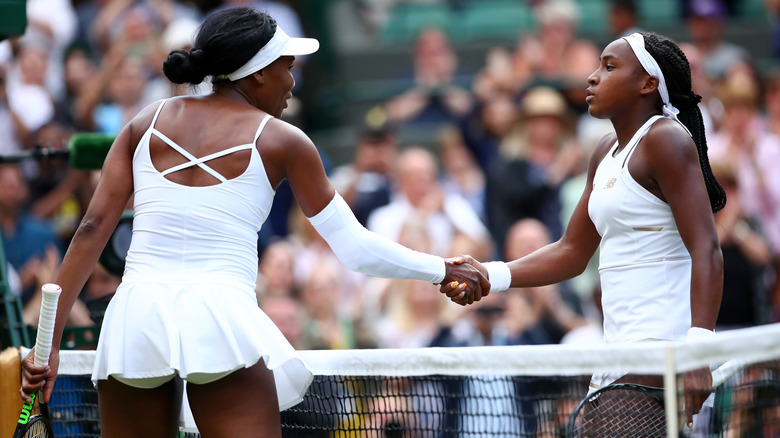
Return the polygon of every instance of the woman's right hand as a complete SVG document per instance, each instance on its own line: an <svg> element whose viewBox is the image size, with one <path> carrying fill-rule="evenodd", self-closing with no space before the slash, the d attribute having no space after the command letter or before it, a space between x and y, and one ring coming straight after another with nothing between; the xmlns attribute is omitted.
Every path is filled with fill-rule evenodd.
<svg viewBox="0 0 780 438"><path fill-rule="evenodd" d="M34 361L34 356L35 348L31 349L27 356L22 361L22 384L20 389L20 393L25 402L31 402L29 395L43 389L42 400L48 402L52 393L57 376L57 372L59 363L59 349L52 347L48 366L35 366Z"/></svg>
<svg viewBox="0 0 780 438"><path fill-rule="evenodd" d="M440 292L446 295L454 302L461 305L467 305L479 300L483 297L488 295L490 290L490 284L487 277L487 272L484 267L470 256L466 255L462 255L454 258L445 260L446 273L444 279L441 284Z"/></svg>

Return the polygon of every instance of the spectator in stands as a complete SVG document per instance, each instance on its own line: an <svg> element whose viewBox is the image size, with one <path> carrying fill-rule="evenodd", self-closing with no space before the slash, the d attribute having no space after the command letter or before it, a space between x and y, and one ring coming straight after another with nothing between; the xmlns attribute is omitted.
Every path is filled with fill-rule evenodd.
<svg viewBox="0 0 780 438"><path fill-rule="evenodd" d="M34 286L31 295L27 299L23 306L22 318L25 324L36 326L40 317L42 294L41 290L43 285L47 283L51 283L56 276L60 265L61 256L60 251L53 246L49 246L41 258L32 259L27 265L27 272L34 271L35 279ZM67 318L67 324L71 326L93 326L94 323L91 317L90 312L83 299L78 299L75 303Z"/></svg>
<svg viewBox="0 0 780 438"><path fill-rule="evenodd" d="M763 99L766 113L766 117L767 129L776 135L780 135L780 69L772 69L767 74L764 83L764 87L765 91Z"/></svg>
<svg viewBox="0 0 780 438"><path fill-rule="evenodd" d="M306 311L305 326L305 342L311 349L340 349L371 348L376 346L375 341L372 336L373 332L362 327L363 320L353 318L349 310L352 306L340 288L340 282L333 271L325 264L319 264L314 267L301 289L300 297Z"/></svg>
<svg viewBox="0 0 780 438"><path fill-rule="evenodd" d="M83 46L73 46L66 52L64 63L64 75L63 77L65 90L62 97L56 104L58 110L61 112L60 117L68 124L73 126L80 131L86 130L77 125L75 116L78 97L89 83L93 81L98 70L98 65Z"/></svg>
<svg viewBox="0 0 780 438"><path fill-rule="evenodd" d="M491 98L477 104L473 107L471 112L458 123L466 145L473 155L477 163L484 174L489 175L492 171L499 154L500 144L511 129L518 115L518 109L513 96L505 92L493 93Z"/></svg>
<svg viewBox="0 0 780 438"><path fill-rule="evenodd" d="M386 293L387 305L387 311L375 324L373 330L377 339L377 348L415 348L426 347L430 345L437 333L441 324L446 322L447 315L453 316L454 306L448 306L447 302L442 300L433 293L436 287L430 284L405 280L394 280Z"/></svg>
<svg viewBox="0 0 780 438"><path fill-rule="evenodd" d="M573 139L573 122L566 102L558 91L549 87L535 87L527 92L522 101L521 116L513 129L502 142L499 159L492 171L488 173L487 204L488 225L497 246L503 247L506 234L510 226L518 220L529 216L541 220L556 238L561 235L559 187L564 181L573 174L579 160L580 151Z"/></svg>
<svg viewBox="0 0 780 438"><path fill-rule="evenodd" d="M368 229L395 241L399 241L401 231L407 221L419 221L426 226L432 242L432 253L446 256L450 255L450 242L456 232L462 232L477 242L481 254L489 254L491 245L489 233L476 213L465 199L458 195L445 193L438 181L438 171L437 160L431 152L419 147L410 147L400 153L397 164L398 190L391 203L374 211L369 218Z"/></svg>
<svg viewBox="0 0 780 438"><path fill-rule="evenodd" d="M454 193L466 199L480 218L485 222L485 202L486 178L473 156L465 144L461 131L453 126L447 126L440 130L437 140L438 146L438 154L442 167L442 177L441 184L445 193Z"/></svg>
<svg viewBox="0 0 780 438"><path fill-rule="evenodd" d="M690 0L689 8L687 12L686 23L692 44L702 53L705 72L712 78L717 81L721 80L732 65L737 62L749 61L751 57L748 51L742 47L725 40L725 31L728 24L728 17L727 10L722 0Z"/></svg>
<svg viewBox="0 0 780 438"><path fill-rule="evenodd" d="M559 343L564 336L573 330L582 329L593 330L591 324L600 325L600 321L592 322L585 318L581 298L572 291L568 283L564 283L533 287L510 289L509 305L511 314L508 318L508 325L518 324L513 331L520 333L526 332L528 326L536 327L536 343ZM508 231L503 259L512 260L523 257L552 242L550 233L543 223L535 219L529 218L518 220Z"/></svg>
<svg viewBox="0 0 780 438"><path fill-rule="evenodd" d="M558 86L569 81L569 72L580 71L575 68L579 57L573 55L582 50L586 50L598 57L598 50L593 43L587 40L577 38L577 26L580 13L577 3L571 0L548 0L538 4L534 10L539 27L536 33L519 39L516 49L523 60L528 65L533 76L532 85L538 81L543 84Z"/></svg>
<svg viewBox="0 0 780 438"><path fill-rule="evenodd" d="M492 47L486 52L485 67L478 71L474 78L472 90L477 101L483 105L501 95L515 96L520 94L521 90L533 79L531 65L518 49L511 51L503 47Z"/></svg>
<svg viewBox="0 0 780 438"><path fill-rule="evenodd" d="M780 172L776 172L780 165L780 136L767 130L759 113L760 89L753 75L738 72L728 76L720 88L719 96L725 108L722 128L714 135L710 151L711 160L725 160L734 164L738 187L741 209L745 215L756 220L768 239L774 254L780 253ZM780 317L780 294L776 285L773 300L775 312L774 320ZM768 108L773 105L770 101Z"/></svg>
<svg viewBox="0 0 780 438"><path fill-rule="evenodd" d="M639 14L636 0L610 0L609 5L609 20L610 30L613 37L620 37L627 36L633 33L642 31L639 25Z"/></svg>
<svg viewBox="0 0 780 438"><path fill-rule="evenodd" d="M15 46L18 41L19 46L37 47L46 59L46 68L36 73L44 76L42 83L51 98L56 101L61 98L64 92L63 75L63 62L65 51L72 41L75 35L77 23L72 4L69 0L29 0L21 4L26 4L27 24L24 35L16 41L11 40L0 42L0 65L10 61L4 58L5 53L18 52L18 46L6 52L5 49ZM9 72L8 83L14 83L18 80L15 76L17 72Z"/></svg>
<svg viewBox="0 0 780 438"><path fill-rule="evenodd" d="M171 0L164 0L145 2L136 2L132 0L110 0L99 8L99 12L91 21L90 35L99 53L107 53L117 43L123 41L131 46L131 51L136 55L151 57L150 62L155 58L160 34L169 24L178 18L200 19L200 12L187 3ZM101 0L95 1L100 6Z"/></svg>
<svg viewBox="0 0 780 438"><path fill-rule="evenodd" d="M734 164L729 161L714 161L712 165L713 173L725 190L728 201L726 205L715 217L722 252L724 259L724 274L723 295L716 325L720 329L740 328L770 323L772 315L771 290L774 277L772 270L772 251L757 222L743 212L737 176L734 170Z"/></svg>
<svg viewBox="0 0 780 438"><path fill-rule="evenodd" d="M331 178L336 188L340 192L360 223L366 226L369 215L378 208L388 204L396 182L395 167L397 156L398 143L396 130L385 121L374 122L368 119L364 128L360 131L356 145L352 162L335 169ZM377 107L374 111L383 111Z"/></svg>
<svg viewBox="0 0 780 438"><path fill-rule="evenodd" d="M72 170L65 159L47 159L36 161L29 160L24 164L28 164L27 168L35 170L28 179L30 190L30 214L50 222L60 240L65 243L69 242L75 232L93 194L96 182L96 172ZM57 151L67 150L69 140L74 132L73 127L54 121L45 125L34 134L33 140L35 144Z"/></svg>
<svg viewBox="0 0 780 438"><path fill-rule="evenodd" d="M713 137L709 155L712 160L725 160L734 163L742 210L745 214L758 220L761 228L765 231L775 253L780 252L780 171L780 137L766 130L759 111L760 90L758 84L753 76L745 73L736 73L727 77L720 90L719 95L725 109L722 127Z"/></svg>
<svg viewBox="0 0 780 438"><path fill-rule="evenodd" d="M22 150L22 145L20 135L23 137L28 131L20 115L13 110L9 104L7 83L5 69L0 65L0 154L11 154Z"/></svg>
<svg viewBox="0 0 780 438"><path fill-rule="evenodd" d="M300 299L289 296L264 296L259 303L261 308L264 312L279 329L285 337L296 350L306 349L310 349L305 336L305 321L306 311Z"/></svg>
<svg viewBox="0 0 780 438"><path fill-rule="evenodd" d="M465 115L471 107L472 99L470 92L457 82L458 58L446 34L438 27L422 29L415 42L413 56L413 69L410 87L399 95L389 100L386 104L389 119L396 124L428 124L439 125L453 122Z"/></svg>
<svg viewBox="0 0 780 438"><path fill-rule="evenodd" d="M775 71L769 75L766 81L765 102L766 108L768 129L775 135L780 136L780 74ZM776 277L774 283L774 288L771 294L773 303L774 313L772 320L774 322L780 322L780 256L776 255L780 252L776 247L774 249L776 257L775 271Z"/></svg>
<svg viewBox="0 0 780 438"><path fill-rule="evenodd" d="M4 82L5 87L4 104L7 112L5 116L11 118L5 123L12 128L6 135L6 147L9 153L32 147L31 138L36 131L55 117L54 97L46 85L47 71L50 63L48 54L50 49L44 45L48 42L42 38L21 38L17 56L6 68Z"/></svg>
<svg viewBox="0 0 780 438"><path fill-rule="evenodd" d="M54 280L46 276L46 273L56 272L62 246L50 224L30 215L27 204L29 193L29 185L19 166L12 164L2 164L0 168L0 224L2 232L2 242L7 260L18 274L21 282L23 303L27 303L41 284Z"/></svg>
<svg viewBox="0 0 780 438"><path fill-rule="evenodd" d="M288 241L280 239L270 244L265 250L260 257L256 291L259 300L263 300L267 297L286 296L297 296L297 287L294 276L294 267L296 255L296 247Z"/></svg>
<svg viewBox="0 0 780 438"><path fill-rule="evenodd" d="M696 93L702 96L702 100L698 105L701 112L708 142L710 142L722 123L723 119L723 105L716 95L713 80L707 73L704 67L703 56L696 46L690 43L680 43L679 45L688 60L691 69L692 85Z"/></svg>
<svg viewBox="0 0 780 438"><path fill-rule="evenodd" d="M98 72L90 83L84 86L77 100L76 109L76 119L79 126L86 129L114 135L147 103L143 101L143 95L150 72L144 60L129 53L129 47L124 43L116 43L103 58Z"/></svg>

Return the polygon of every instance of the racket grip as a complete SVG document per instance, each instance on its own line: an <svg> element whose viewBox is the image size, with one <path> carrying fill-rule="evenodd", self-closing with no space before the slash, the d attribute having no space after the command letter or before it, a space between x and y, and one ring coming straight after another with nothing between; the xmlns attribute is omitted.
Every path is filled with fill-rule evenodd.
<svg viewBox="0 0 780 438"><path fill-rule="evenodd" d="M47 283L42 286L42 300L36 339L34 362L36 366L43 366L48 365L52 342L57 310L59 296L62 290L60 286L52 283Z"/></svg>

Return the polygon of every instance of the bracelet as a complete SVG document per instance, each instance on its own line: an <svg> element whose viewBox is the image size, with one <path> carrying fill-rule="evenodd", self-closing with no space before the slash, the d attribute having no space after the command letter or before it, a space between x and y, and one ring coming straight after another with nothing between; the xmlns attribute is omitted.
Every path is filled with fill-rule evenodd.
<svg viewBox="0 0 780 438"><path fill-rule="evenodd" d="M712 339L716 332L700 327L689 327L687 335L687 341L698 341Z"/></svg>
<svg viewBox="0 0 780 438"><path fill-rule="evenodd" d="M488 273L488 279L491 285L490 292L503 291L509 289L511 285L511 273L508 266L505 262L497 261L484 263L483 264Z"/></svg>

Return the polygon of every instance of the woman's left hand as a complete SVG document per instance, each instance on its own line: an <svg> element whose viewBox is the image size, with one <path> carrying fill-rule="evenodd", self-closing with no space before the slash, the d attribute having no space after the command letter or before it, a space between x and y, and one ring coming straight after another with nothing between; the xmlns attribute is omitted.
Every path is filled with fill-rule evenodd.
<svg viewBox="0 0 780 438"><path fill-rule="evenodd" d="M59 363L59 349L52 348L49 360L49 365L45 366L35 366L34 361L35 348L34 347L22 361L22 384L20 390L21 397L26 402L31 402L29 395L43 389L42 400L48 402L52 393L57 376L57 372Z"/></svg>

